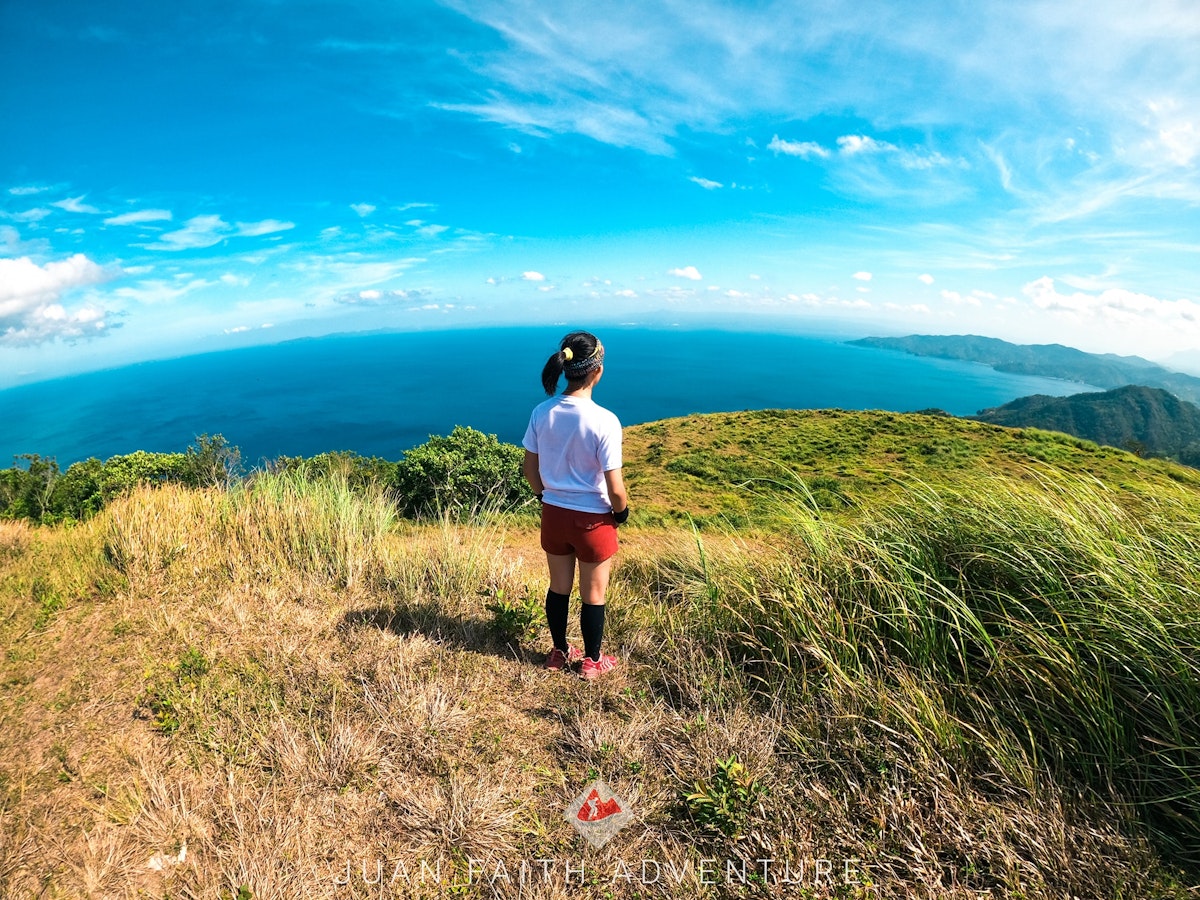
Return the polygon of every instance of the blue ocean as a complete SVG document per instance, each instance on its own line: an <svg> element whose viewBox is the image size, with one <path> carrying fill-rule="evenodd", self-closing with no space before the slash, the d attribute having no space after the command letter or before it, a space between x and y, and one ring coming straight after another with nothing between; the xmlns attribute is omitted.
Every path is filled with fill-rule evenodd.
<svg viewBox="0 0 1200 900"><path fill-rule="evenodd" d="M94 456L102 459L140 449L163 452L184 450L199 434L220 434L241 449L243 461L251 465L283 455L302 457L337 449L396 460L403 451L461 423L519 443L531 408L543 398L539 371L565 329L559 326L331 336L141 364L0 390L0 467L20 452L55 457L61 466ZM935 407L963 416L1029 394L1067 395L1092 388L1078 383L1000 373L979 364L921 358L894 351L857 347L832 338L723 331L609 327L597 330L606 346L606 371L593 396L627 425L693 413L769 408L829 408L909 411Z"/></svg>

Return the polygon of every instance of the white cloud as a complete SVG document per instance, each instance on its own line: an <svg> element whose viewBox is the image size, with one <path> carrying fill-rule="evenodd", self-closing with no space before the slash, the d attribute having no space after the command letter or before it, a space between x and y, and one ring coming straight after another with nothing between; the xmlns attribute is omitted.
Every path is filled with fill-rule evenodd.
<svg viewBox="0 0 1200 900"><path fill-rule="evenodd" d="M248 223L238 222L236 236L247 237L254 237L286 231L295 228L295 223L271 219L267 219L258 222Z"/></svg>
<svg viewBox="0 0 1200 900"><path fill-rule="evenodd" d="M963 168L969 167L964 159L951 160L939 152L916 149L905 149L886 141L881 141L866 135L845 135L837 138L840 155L847 157L878 155L885 155L907 170L927 170L956 164Z"/></svg>
<svg viewBox="0 0 1200 900"><path fill-rule="evenodd" d="M376 206L368 203L356 203L354 204L350 204L350 208L360 217L365 217L374 212L377 208Z"/></svg>
<svg viewBox="0 0 1200 900"><path fill-rule="evenodd" d="M948 290L942 290L939 295L944 299L956 305L966 304L976 306L981 306L979 297L975 296L963 296L960 292Z"/></svg>
<svg viewBox="0 0 1200 900"><path fill-rule="evenodd" d="M87 214L100 214L100 210L92 206L82 202L86 195L82 195L74 198L69 198L49 204L68 212Z"/></svg>
<svg viewBox="0 0 1200 900"><path fill-rule="evenodd" d="M871 272L864 271L860 271L851 275L854 279L867 282L871 281L873 276Z"/></svg>
<svg viewBox="0 0 1200 900"><path fill-rule="evenodd" d="M23 223L34 223L40 221L52 214L51 210L44 208L34 208L18 213L7 213L1 214L6 218Z"/></svg>
<svg viewBox="0 0 1200 900"><path fill-rule="evenodd" d="M846 155L852 155L860 153L869 153L898 150L896 146L886 142L880 142L868 136L860 135L845 135L837 138L837 142L840 152Z"/></svg>
<svg viewBox="0 0 1200 900"><path fill-rule="evenodd" d="M1183 327L1194 332L1200 328L1200 304L1189 299L1166 300L1120 288L1109 288L1096 295L1080 291L1070 294L1059 293L1051 277L1045 276L1023 286L1022 291L1039 308L1054 311L1072 313L1088 318L1098 318L1115 325L1143 324L1162 330Z"/></svg>
<svg viewBox="0 0 1200 900"><path fill-rule="evenodd" d="M271 219L247 223L241 221L232 226L217 215L202 215L189 218L182 228L161 235L155 243L146 245L148 249L176 251L211 247L230 237L257 237L295 228L294 223Z"/></svg>
<svg viewBox="0 0 1200 900"><path fill-rule="evenodd" d="M430 291L420 288L414 289L397 289L391 290L367 289L345 293L335 298L337 302L350 305L379 306L389 304L418 302L429 296Z"/></svg>
<svg viewBox="0 0 1200 900"><path fill-rule="evenodd" d="M543 285L538 287L539 292L549 292L554 290L556 286L554 285Z"/></svg>
<svg viewBox="0 0 1200 900"><path fill-rule="evenodd" d="M796 142L784 140L775 135L766 147L777 154L781 153L806 159L815 157L820 158L828 158L831 154L828 149L815 142Z"/></svg>
<svg viewBox="0 0 1200 900"><path fill-rule="evenodd" d="M623 289L614 292L614 296L629 298L637 298L637 293L631 289Z"/></svg>
<svg viewBox="0 0 1200 900"><path fill-rule="evenodd" d="M927 285L932 285L935 281L934 277L930 274L926 273L918 276L918 280L922 282Z"/></svg>
<svg viewBox="0 0 1200 900"><path fill-rule="evenodd" d="M522 279L527 281L540 282L545 280L545 276L541 273L536 271L526 271L522 273Z"/></svg>
<svg viewBox="0 0 1200 900"><path fill-rule="evenodd" d="M8 193L15 196L27 196L45 192L50 188L35 186L15 186L8 189Z"/></svg>
<svg viewBox="0 0 1200 900"><path fill-rule="evenodd" d="M749 296L749 295L743 292L739 291L735 289L728 289L724 295L731 298L743 298Z"/></svg>
<svg viewBox="0 0 1200 900"><path fill-rule="evenodd" d="M449 230L449 226L438 224L430 224L417 228L417 233L422 236L427 237L435 237L444 232Z"/></svg>
<svg viewBox="0 0 1200 900"><path fill-rule="evenodd" d="M148 249L177 251L182 250L207 248L221 242L230 234L231 226L218 215L203 215L190 218L181 229L161 235L156 243L148 245Z"/></svg>
<svg viewBox="0 0 1200 900"><path fill-rule="evenodd" d="M692 265L680 268L676 268L669 270L667 274L688 279L697 281L702 280L702 274Z"/></svg>
<svg viewBox="0 0 1200 900"><path fill-rule="evenodd" d="M224 329L224 334L235 334L249 331L250 330L249 326L243 326L238 326L228 329Z"/></svg>
<svg viewBox="0 0 1200 900"><path fill-rule="evenodd" d="M914 304L909 307L909 309L914 312L924 314L931 314L931 309L925 304Z"/></svg>
<svg viewBox="0 0 1200 900"><path fill-rule="evenodd" d="M706 190L712 190L724 187L722 183L707 179L702 177L693 176L688 179Z"/></svg>
<svg viewBox="0 0 1200 900"><path fill-rule="evenodd" d="M226 285L238 287L247 287L250 283L250 278L240 277L231 273L225 273L220 276L220 281Z"/></svg>
<svg viewBox="0 0 1200 900"><path fill-rule="evenodd" d="M747 277L751 280L757 281L761 280L761 275L752 273Z"/></svg>
<svg viewBox="0 0 1200 900"><path fill-rule="evenodd" d="M122 299L148 305L173 301L184 295L216 283L201 279L194 278L190 281L183 281L191 275L176 276L175 282L158 279L140 281L136 287L125 286L114 291L113 295Z"/></svg>
<svg viewBox="0 0 1200 900"><path fill-rule="evenodd" d="M145 209L122 214L105 219L103 224L110 225L130 225L150 222L169 221L173 218L171 211L159 209Z"/></svg>
<svg viewBox="0 0 1200 900"><path fill-rule="evenodd" d="M68 259L39 266L28 257L0 258L0 344L17 345L37 344L57 339L69 340L102 335L108 326L105 310L92 302L69 311L60 302L64 295L75 289L96 284L107 279L112 274L82 254L76 254Z"/></svg>

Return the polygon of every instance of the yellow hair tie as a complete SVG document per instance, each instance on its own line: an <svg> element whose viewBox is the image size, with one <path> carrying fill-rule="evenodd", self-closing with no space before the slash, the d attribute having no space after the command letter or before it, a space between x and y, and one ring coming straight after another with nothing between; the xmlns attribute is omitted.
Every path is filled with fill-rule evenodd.
<svg viewBox="0 0 1200 900"><path fill-rule="evenodd" d="M573 354L572 350L568 347L564 347L561 352L562 352L565 361L569 361L573 359Z"/></svg>

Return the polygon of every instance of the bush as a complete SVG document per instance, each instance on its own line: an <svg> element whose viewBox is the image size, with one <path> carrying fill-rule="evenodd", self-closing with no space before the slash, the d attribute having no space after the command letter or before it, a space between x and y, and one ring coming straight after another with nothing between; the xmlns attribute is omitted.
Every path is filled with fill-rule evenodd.
<svg viewBox="0 0 1200 900"><path fill-rule="evenodd" d="M393 486L401 511L410 518L446 515L456 519L490 510L512 510L533 498L521 471L523 452L520 447L500 442L495 435L485 434L469 427L456 426L449 436L431 436L429 441L408 451L397 465Z"/></svg>

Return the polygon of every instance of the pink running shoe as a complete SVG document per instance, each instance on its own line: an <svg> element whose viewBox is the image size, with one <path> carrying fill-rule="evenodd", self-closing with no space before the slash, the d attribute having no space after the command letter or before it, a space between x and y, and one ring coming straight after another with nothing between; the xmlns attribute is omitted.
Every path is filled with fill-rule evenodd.
<svg viewBox="0 0 1200 900"><path fill-rule="evenodd" d="M583 658L580 674L585 680L593 680L614 670L618 662L615 656L602 654L598 662L588 657Z"/></svg>
<svg viewBox="0 0 1200 900"><path fill-rule="evenodd" d="M583 657L583 651L574 647L569 647L568 652L564 654L560 649L554 647L546 659L544 666L547 671L560 671L564 666L568 666L577 661Z"/></svg>

